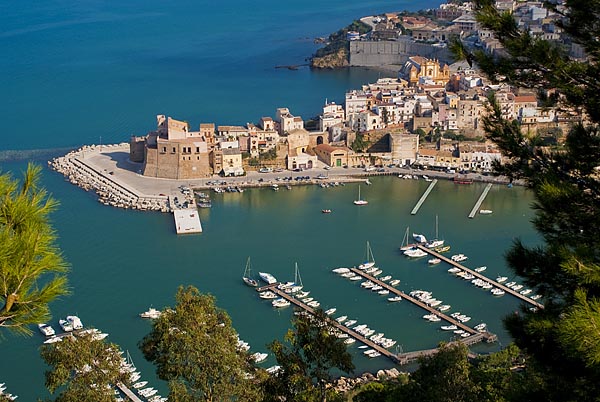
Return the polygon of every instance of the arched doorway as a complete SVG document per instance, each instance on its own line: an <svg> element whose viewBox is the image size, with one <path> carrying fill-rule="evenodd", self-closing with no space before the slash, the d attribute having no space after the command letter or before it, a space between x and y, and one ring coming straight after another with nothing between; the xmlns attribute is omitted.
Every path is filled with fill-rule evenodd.
<svg viewBox="0 0 600 402"><path fill-rule="evenodd" d="M312 160L309 160L307 164L307 168L310 169L313 167L313 163Z"/></svg>
<svg viewBox="0 0 600 402"><path fill-rule="evenodd" d="M323 144L323 136L317 136L317 142L316 140L317 145Z"/></svg>

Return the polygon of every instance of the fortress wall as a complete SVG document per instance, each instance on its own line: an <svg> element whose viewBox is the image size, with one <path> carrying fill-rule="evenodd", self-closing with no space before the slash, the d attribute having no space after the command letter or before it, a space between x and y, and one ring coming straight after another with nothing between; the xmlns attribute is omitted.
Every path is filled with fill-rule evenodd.
<svg viewBox="0 0 600 402"><path fill-rule="evenodd" d="M417 55L432 59L437 59L446 63L452 63L451 55L447 48L436 47L429 44L412 42L414 41L401 38L396 41L354 41L350 42L350 66L372 66L395 65L402 65L407 61L408 57Z"/></svg>

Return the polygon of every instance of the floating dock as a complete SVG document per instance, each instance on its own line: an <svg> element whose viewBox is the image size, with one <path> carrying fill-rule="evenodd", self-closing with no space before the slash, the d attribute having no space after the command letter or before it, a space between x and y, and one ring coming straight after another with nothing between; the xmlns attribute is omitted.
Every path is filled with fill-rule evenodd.
<svg viewBox="0 0 600 402"><path fill-rule="evenodd" d="M492 186L491 182L487 184L481 195L476 203L468 216L470 219L474 218L483 202L488 194Z"/></svg>
<svg viewBox="0 0 600 402"><path fill-rule="evenodd" d="M418 214L417 213L421 206L425 201L428 196L439 180L435 179L430 183L430 184L415 206L411 212L412 215Z"/></svg>
<svg viewBox="0 0 600 402"><path fill-rule="evenodd" d="M537 302L526 296L496 281L485 276L480 273L470 269L451 259L446 257L439 253L420 244L416 246L423 251L453 266L465 271L469 273L475 277L481 279L506 292L540 309L545 308L542 304Z"/></svg>

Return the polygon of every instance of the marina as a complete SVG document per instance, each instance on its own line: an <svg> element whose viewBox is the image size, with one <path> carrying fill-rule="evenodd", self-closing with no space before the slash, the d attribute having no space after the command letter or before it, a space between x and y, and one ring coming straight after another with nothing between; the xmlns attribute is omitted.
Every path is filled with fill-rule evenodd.
<svg viewBox="0 0 600 402"><path fill-rule="evenodd" d="M500 289L506 293L508 293L521 300L532 305L536 308L543 309L544 305L517 291L522 288L516 290L504 284L485 276L476 270L472 270L452 259L448 258L437 252L421 245L417 245L418 248L427 253L455 267L472 275L477 278L485 281Z"/></svg>

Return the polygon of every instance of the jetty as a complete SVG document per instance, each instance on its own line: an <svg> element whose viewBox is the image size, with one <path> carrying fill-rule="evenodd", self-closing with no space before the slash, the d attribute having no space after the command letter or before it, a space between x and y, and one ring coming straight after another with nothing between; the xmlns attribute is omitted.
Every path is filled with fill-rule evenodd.
<svg viewBox="0 0 600 402"><path fill-rule="evenodd" d="M395 295L402 297L402 299L412 303L417 306L427 311L428 313L433 314L446 321L471 334L465 341L475 335L480 334L482 336L472 339L477 339L478 341L485 340L488 342L492 342L497 339L497 335L487 332L480 332L447 315L419 300L403 292L396 288L357 268L350 268L351 271L376 284L388 290Z"/></svg>
<svg viewBox="0 0 600 402"><path fill-rule="evenodd" d="M123 394L130 400L134 402L143 402L145 401L141 399L127 387L123 384L121 383L117 383L116 385Z"/></svg>
<svg viewBox="0 0 600 402"><path fill-rule="evenodd" d="M488 183L479 198L468 216L470 219L474 218L481 205L485 199L489 192L493 184L489 183Z"/></svg>
<svg viewBox="0 0 600 402"><path fill-rule="evenodd" d="M411 215L416 215L421 206L425 201L428 196L439 180L435 179L430 183L430 184L417 203L411 212Z"/></svg>
<svg viewBox="0 0 600 402"><path fill-rule="evenodd" d="M540 303L539 303L524 295L523 295L507 286L483 275L482 274L464 266L459 263L452 260L439 253L420 244L416 246L423 251L453 266L469 273L475 277L485 281L500 289L513 296L542 310L545 307Z"/></svg>

